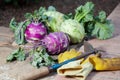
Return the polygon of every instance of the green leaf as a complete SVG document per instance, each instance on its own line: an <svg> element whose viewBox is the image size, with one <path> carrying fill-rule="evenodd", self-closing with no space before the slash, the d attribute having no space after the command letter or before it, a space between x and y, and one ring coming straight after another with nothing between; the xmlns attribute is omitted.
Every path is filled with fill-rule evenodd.
<svg viewBox="0 0 120 80"><path fill-rule="evenodd" d="M17 60L20 61L24 61L25 59L25 54L23 49L21 48L19 48L18 54L16 56Z"/></svg>
<svg viewBox="0 0 120 80"><path fill-rule="evenodd" d="M96 22L94 30L93 29L92 35L96 36L98 39L104 39L102 40L107 39L111 37L112 37L114 29L113 25L108 21L105 22L107 23L104 23Z"/></svg>
<svg viewBox="0 0 120 80"><path fill-rule="evenodd" d="M102 12L99 12L98 18L100 21L101 22L105 22L106 20L106 13L104 11L100 11Z"/></svg>
<svg viewBox="0 0 120 80"><path fill-rule="evenodd" d="M95 5L91 2L87 2L82 8L83 12L86 13L87 11L87 13L93 10L94 6Z"/></svg>
<svg viewBox="0 0 120 80"><path fill-rule="evenodd" d="M39 14L40 16L43 15L44 11L45 13L46 11L45 7L40 7L39 10Z"/></svg>
<svg viewBox="0 0 120 80"><path fill-rule="evenodd" d="M17 26L17 21L16 23L15 18L12 18L9 25L10 29L14 32L16 30Z"/></svg>
<svg viewBox="0 0 120 80"><path fill-rule="evenodd" d="M48 11L56 11L55 7L53 6L49 6L48 9Z"/></svg>
<svg viewBox="0 0 120 80"><path fill-rule="evenodd" d="M75 11L76 12L74 18L76 20L79 22L80 21L88 14L92 14L93 12L94 4L91 2L87 2L84 6L82 5L78 7Z"/></svg>
<svg viewBox="0 0 120 80"><path fill-rule="evenodd" d="M83 19L81 22L87 22L95 20L93 19L93 15L91 14L87 14Z"/></svg>
<svg viewBox="0 0 120 80"><path fill-rule="evenodd" d="M82 5L78 7L75 11L76 12L74 18L76 20L81 24L83 25L85 30L86 36L91 37L92 31L94 27L94 12L93 14L94 10L94 4L92 2L88 2L84 5Z"/></svg>
<svg viewBox="0 0 120 80"><path fill-rule="evenodd" d="M32 19L33 17L34 16L30 13L27 13L23 16L27 19Z"/></svg>
<svg viewBox="0 0 120 80"><path fill-rule="evenodd" d="M94 24L96 24L92 21L93 22L88 22L84 24L85 32L87 35L85 35L89 38L92 37L92 32L94 28Z"/></svg>
<svg viewBox="0 0 120 80"><path fill-rule="evenodd" d="M33 66L38 68L42 66L46 66L53 65L54 64L54 60L49 56L45 49L46 48L38 48L33 51L31 51L35 53L32 54L32 58L33 58L31 62L31 63Z"/></svg>
<svg viewBox="0 0 120 80"><path fill-rule="evenodd" d="M33 17L36 18L39 16L39 11L37 10L35 10L33 14Z"/></svg>
<svg viewBox="0 0 120 80"><path fill-rule="evenodd" d="M47 25L49 31L52 32L57 31L57 30L56 26L57 22L55 18L49 17L45 15L44 14L44 18L47 18L43 20L46 21Z"/></svg>
<svg viewBox="0 0 120 80"><path fill-rule="evenodd" d="M64 18L67 19L72 19L73 18L73 14L71 13L64 15Z"/></svg>
<svg viewBox="0 0 120 80"><path fill-rule="evenodd" d="M16 51L15 49L11 54L9 54L6 60L8 61L6 62L10 62L16 60L20 61L24 61L26 57L24 51L25 50L19 47Z"/></svg>
<svg viewBox="0 0 120 80"><path fill-rule="evenodd" d="M46 15L42 15L42 17L41 15L42 21L46 21L47 20L47 16Z"/></svg>
<svg viewBox="0 0 120 80"><path fill-rule="evenodd" d="M24 32L22 27L24 24L24 22L21 22L15 32L15 42L20 45L20 44L24 44Z"/></svg>
<svg viewBox="0 0 120 80"><path fill-rule="evenodd" d="M21 22L19 23L17 28L16 29L14 35L15 33L15 42L20 45L23 44L27 43L26 42L24 32L28 24L30 24L30 21L23 21L25 22Z"/></svg>
<svg viewBox="0 0 120 80"><path fill-rule="evenodd" d="M10 62L16 59L16 55L18 54L19 50L18 48L17 50L15 50L10 54L8 55L7 60L9 62Z"/></svg>
<svg viewBox="0 0 120 80"><path fill-rule="evenodd" d="M41 20L41 18L43 14L46 10L45 7L41 7L37 10L36 10L32 13L27 13L24 15L26 19L33 20L31 19L35 20L36 19Z"/></svg>
<svg viewBox="0 0 120 80"><path fill-rule="evenodd" d="M49 21L48 26L54 26L52 27L48 27L50 31L54 31L52 32L56 31L57 31L57 30L56 26L55 26L57 22L56 19L52 18L49 18L48 23Z"/></svg>
<svg viewBox="0 0 120 80"><path fill-rule="evenodd" d="M64 14L57 11L48 11L46 12L42 15L46 15L47 16L47 20L45 22L46 24L50 29L47 30L51 32L58 31L58 29L62 22L65 20L64 15ZM51 20L52 20L52 21L51 22Z"/></svg>
<svg viewBox="0 0 120 80"><path fill-rule="evenodd" d="M11 53L9 56L8 54L7 61L7 62L11 62L14 58L14 57Z"/></svg>

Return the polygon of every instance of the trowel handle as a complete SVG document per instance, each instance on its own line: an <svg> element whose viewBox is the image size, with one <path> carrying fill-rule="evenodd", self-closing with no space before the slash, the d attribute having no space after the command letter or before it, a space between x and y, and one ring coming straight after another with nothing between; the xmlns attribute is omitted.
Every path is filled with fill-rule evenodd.
<svg viewBox="0 0 120 80"><path fill-rule="evenodd" d="M8 75L16 80L34 80L47 75L48 73L49 75L49 68L47 67L41 67L38 69L34 67L29 64L26 64L26 65L19 68L15 68L17 69L7 71L5 74L9 74Z"/></svg>
<svg viewBox="0 0 120 80"><path fill-rule="evenodd" d="M45 76L49 74L49 68L47 67L42 67L38 69L28 69L33 71L28 71L28 73L26 74L21 74L23 75L23 79L20 80L32 80L37 79L41 77Z"/></svg>
<svg viewBox="0 0 120 80"><path fill-rule="evenodd" d="M49 71L54 70L55 70L62 66L63 65L69 63L69 62L77 60L85 57L91 54L97 53L96 52L94 49L93 51L84 53L83 54L73 58L65 61L61 63L53 65L49 68L51 70Z"/></svg>

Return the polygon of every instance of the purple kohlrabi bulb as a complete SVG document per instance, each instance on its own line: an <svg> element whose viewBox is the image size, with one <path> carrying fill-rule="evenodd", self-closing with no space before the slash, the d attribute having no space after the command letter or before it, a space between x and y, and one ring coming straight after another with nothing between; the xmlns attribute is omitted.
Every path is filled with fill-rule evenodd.
<svg viewBox="0 0 120 80"><path fill-rule="evenodd" d="M27 27L25 31L25 37L28 43L29 42L34 42L32 43L37 42L39 41L45 37L46 34L47 36L47 30L45 26L43 26L45 25L41 23L37 23L31 22L33 23L30 23Z"/></svg>
<svg viewBox="0 0 120 80"><path fill-rule="evenodd" d="M40 41L42 41L42 45L44 45L49 53L52 54L57 54L65 50L66 50L69 45L69 39L68 35L64 34L66 33L60 32L56 32L52 33L48 34L50 35L45 36L43 40Z"/></svg>

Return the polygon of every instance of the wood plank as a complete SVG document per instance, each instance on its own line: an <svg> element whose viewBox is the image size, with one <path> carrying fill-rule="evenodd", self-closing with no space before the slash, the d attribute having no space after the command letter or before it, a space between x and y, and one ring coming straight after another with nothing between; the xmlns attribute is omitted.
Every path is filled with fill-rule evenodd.
<svg viewBox="0 0 120 80"><path fill-rule="evenodd" d="M114 25L115 25L115 29L114 36L111 38L107 40L101 40L95 39L88 41L95 47L106 51L105 57L112 57L116 56L114 57L118 56L116 57L120 56L120 49L119 51L120 45L120 25L119 27L120 23L120 3L110 15L109 17L108 15L108 19L111 19ZM119 74L120 76L120 71L109 71L99 72L93 71L87 78L87 80L120 80ZM37 79L40 80L72 80L74 79L70 79L66 78L56 75L56 73L51 73L51 74L43 78ZM17 70L20 68L21 69L24 69L20 67L25 66L26 63L29 63L26 61L24 62L17 62L9 64L10 65L12 66L9 67L9 71L14 69L14 67L16 71ZM8 48L4 49L2 53L0 51L0 59L2 59L1 63L0 61L0 66L4 66L6 64L5 59L9 52L10 51L6 52L5 51L9 49L6 49ZM9 29L6 29L5 31L0 31L1 32L0 34L5 33L5 35L9 35L9 34L5 32L6 31L8 30L9 33ZM3 74L7 72L3 72L1 69L1 73L0 74L3 73ZM0 40L3 41L4 43L4 40ZM3 54L6 53L6 55ZM11 31L10 33L12 34ZM2 30L1 28L0 30ZM5 42L7 42L6 40ZM2 69L2 67L0 68Z"/></svg>
<svg viewBox="0 0 120 80"><path fill-rule="evenodd" d="M115 29L113 37L107 40L102 40L94 39L89 41L89 43L90 43L95 47L106 51L106 55L105 53L103 54L105 58L106 57L120 57L120 4L119 4L108 17L108 19L112 20L113 23L115 27ZM120 71L106 71L102 72L92 71L89 75L86 80L120 80ZM54 78L52 79L55 80L70 80L70 79L68 79L62 76L58 76L58 75ZM48 80L44 78L43 80ZM74 80L72 78L71 80Z"/></svg>

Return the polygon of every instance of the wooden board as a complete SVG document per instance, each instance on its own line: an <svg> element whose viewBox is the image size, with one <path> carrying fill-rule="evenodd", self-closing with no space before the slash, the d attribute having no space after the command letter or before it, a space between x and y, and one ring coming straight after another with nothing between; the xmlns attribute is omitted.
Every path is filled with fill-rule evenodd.
<svg viewBox="0 0 120 80"><path fill-rule="evenodd" d="M98 48L107 52L103 54L105 58L106 57L120 57L120 4L119 4L108 17L108 19L112 20L113 23L115 27L115 29L113 37L107 40L102 40L94 39L89 41L89 43L90 43L96 48ZM92 71L92 73L90 73L90 74L87 78L86 80L120 80L120 71L106 71L102 72ZM58 76L58 75L53 79L56 80L75 80L73 79L68 79L62 76ZM43 80L45 80L44 78Z"/></svg>
<svg viewBox="0 0 120 80"><path fill-rule="evenodd" d="M105 56L106 57L119 57L120 55L120 3L110 15L109 17L108 15L108 19L111 19L113 23L115 26L114 36L110 39L106 40L99 40L95 39L88 41L95 47L106 51ZM9 29L10 28L0 27L0 39L0 43L6 43L4 46L0 47L0 76L3 73L5 73L10 70L19 70L19 68L23 67L27 63L29 62L27 60L23 62L16 62L10 63L6 63L6 58L9 53L14 49L9 46L7 46L5 45L10 43L11 43L11 42L13 35ZM93 71L87 78L87 80L120 80L120 71L111 71L99 72ZM69 79L61 76L59 76L55 73L57 72L54 72L49 75L45 77L38 79L39 80L75 80L70 78ZM2 35L4 34L8 36L1 36ZM8 32L7 34L5 33ZM11 34L8 34L9 33Z"/></svg>

